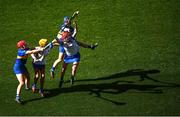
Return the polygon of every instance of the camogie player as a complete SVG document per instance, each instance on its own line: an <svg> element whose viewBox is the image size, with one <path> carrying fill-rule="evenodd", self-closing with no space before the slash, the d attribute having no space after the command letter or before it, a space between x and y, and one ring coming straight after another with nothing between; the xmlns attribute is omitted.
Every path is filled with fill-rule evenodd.
<svg viewBox="0 0 180 117"><path fill-rule="evenodd" d="M77 33L77 23L74 21L73 23L74 25L74 29L71 25L71 21L79 14L79 11L75 11L71 17L72 18L66 17L68 16L64 17L64 23L61 27L56 39L55 40L61 39L63 31L64 32L65 30L65 32L69 32L69 35L71 35L71 37L75 38ZM64 57L64 52L63 54L64 50L63 50L64 48L60 46L59 47L59 54L58 59L56 59L52 66L52 68L50 70L50 74L51 78L54 78L55 73L54 72L57 65L62 61ZM90 45L90 48L93 49L97 46L95 45ZM83 44L84 45L88 45L81 42L78 42Z"/></svg>
<svg viewBox="0 0 180 117"><path fill-rule="evenodd" d="M74 23L74 27L71 26L71 23L74 18L79 14L79 11L75 11L71 17L70 18L66 16L64 18L64 22L60 27L60 31L58 32L57 39L60 39L62 35L63 30L64 31L66 31L71 32L69 33L73 36L71 37L75 37L77 33L77 25L75 21ZM58 60L57 58L53 64L52 69L51 67L50 72L51 78L54 78L54 72L57 65L63 60L64 55L65 54L60 51L59 52ZM59 47L59 50L62 50L64 49L61 47Z"/></svg>
<svg viewBox="0 0 180 117"><path fill-rule="evenodd" d="M72 23L74 24L74 28L71 24L73 19L75 19L75 16L76 18L79 13L79 11L75 11L71 17L65 16L64 18L64 22L60 27L60 31L58 33L57 38L61 38L62 32L65 31L69 31L73 37L75 37L77 33L77 27L76 22Z"/></svg>
<svg viewBox="0 0 180 117"><path fill-rule="evenodd" d="M32 50L28 49L26 41L22 40L18 42L17 45L18 51L16 61L13 68L17 78L19 82L19 85L17 87L16 97L15 100L17 103L21 103L22 102L20 97L21 91L22 88L24 84L26 85L26 89L29 89L30 81L29 73L25 65L27 60L28 56L29 55L33 53L36 53L44 50L42 48L40 49L36 49Z"/></svg>
<svg viewBox="0 0 180 117"><path fill-rule="evenodd" d="M53 44L51 43L50 42L50 46L43 51L41 52L31 54L32 59L33 57L33 62L32 62L34 70L34 83L32 85L32 92L35 93L36 89L37 82L39 78L40 77L41 77L40 80L40 88L39 92L42 97L44 97L44 89L43 91L44 87L45 71L45 66L46 62L45 60L45 56L49 54L50 50L53 48ZM47 44L47 39L40 39L39 42L39 46L34 48L38 49L43 49Z"/></svg>
<svg viewBox="0 0 180 117"><path fill-rule="evenodd" d="M63 64L60 78L59 87L62 87L64 75L68 64L72 63L73 64L72 67L70 82L72 85L74 82L74 78L76 74L76 73L80 60L79 46L81 46L85 48L95 49L97 46L97 44L93 45L93 47L90 45L85 44L78 41L73 37L71 36L70 32L64 31L63 33L62 31L62 36L60 40L59 41L60 46L64 49L62 50L61 50L64 54L64 60Z"/></svg>

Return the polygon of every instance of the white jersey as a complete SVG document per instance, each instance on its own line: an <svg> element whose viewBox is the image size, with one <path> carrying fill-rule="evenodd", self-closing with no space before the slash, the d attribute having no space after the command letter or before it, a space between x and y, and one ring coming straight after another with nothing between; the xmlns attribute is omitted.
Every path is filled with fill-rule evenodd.
<svg viewBox="0 0 180 117"><path fill-rule="evenodd" d="M50 48L47 48L47 49L41 52L35 53L36 54L31 54L31 56L33 59L33 63L36 64L41 65L45 65L46 63L45 56L49 54L50 50ZM36 49L40 48L42 47L36 47Z"/></svg>
<svg viewBox="0 0 180 117"><path fill-rule="evenodd" d="M77 29L75 28L73 31L72 33L71 31L72 35L70 36L75 37L77 33ZM63 32L60 30L57 35L57 37L59 40L62 36L61 32ZM68 28L64 28L63 31L65 31L70 32L70 29Z"/></svg>
<svg viewBox="0 0 180 117"><path fill-rule="evenodd" d="M78 53L79 51L79 46L76 41L75 39L71 38L70 42L66 43L63 44L63 47L67 56L72 56Z"/></svg>

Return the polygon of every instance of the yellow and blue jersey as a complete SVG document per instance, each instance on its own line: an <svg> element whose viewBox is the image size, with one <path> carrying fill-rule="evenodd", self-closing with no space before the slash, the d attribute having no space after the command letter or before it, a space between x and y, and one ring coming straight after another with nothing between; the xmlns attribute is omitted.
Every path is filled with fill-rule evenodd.
<svg viewBox="0 0 180 117"><path fill-rule="evenodd" d="M28 57L27 53L26 55L27 50L19 49L18 50L16 62L18 64L26 64L26 62Z"/></svg>
<svg viewBox="0 0 180 117"><path fill-rule="evenodd" d="M26 54L27 50L22 49L18 49L18 51L16 61L14 65L14 73L17 74L22 74L26 72L27 70L25 66L25 65L27 61L28 55Z"/></svg>

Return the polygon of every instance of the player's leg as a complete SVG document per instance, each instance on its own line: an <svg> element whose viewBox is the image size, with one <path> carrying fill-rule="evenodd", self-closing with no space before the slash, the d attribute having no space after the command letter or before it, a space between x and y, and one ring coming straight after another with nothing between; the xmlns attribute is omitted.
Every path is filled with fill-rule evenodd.
<svg viewBox="0 0 180 117"><path fill-rule="evenodd" d="M77 69L79 64L79 62L74 62L72 66L72 69L70 81L71 84L74 84L74 78L76 74Z"/></svg>
<svg viewBox="0 0 180 117"><path fill-rule="evenodd" d="M41 70L40 71L41 76L40 83L40 88L39 92L43 98L44 96L44 86L45 72L45 66L43 65Z"/></svg>
<svg viewBox="0 0 180 117"><path fill-rule="evenodd" d="M59 54L58 59L54 60L56 61L54 62L52 67L50 71L51 78L54 78L55 74L54 74L56 66L63 60L64 54L63 52L59 52Z"/></svg>
<svg viewBox="0 0 180 117"><path fill-rule="evenodd" d="M32 85L32 92L35 93L36 92L36 88L37 82L39 78L39 70L35 65L33 66L34 70L34 83Z"/></svg>
<svg viewBox="0 0 180 117"><path fill-rule="evenodd" d="M63 62L63 64L61 72L59 84L59 88L61 88L64 81L64 77L66 69L67 69L67 65L69 65L67 63Z"/></svg>
<svg viewBox="0 0 180 117"><path fill-rule="evenodd" d="M24 76L25 80L25 89L28 90L30 89L30 75L26 67L24 68L25 70Z"/></svg>
<svg viewBox="0 0 180 117"><path fill-rule="evenodd" d="M57 58L53 64L52 68L54 71L56 67L61 61L62 63L63 57L64 54L61 52L59 52L58 60Z"/></svg>
<svg viewBox="0 0 180 117"><path fill-rule="evenodd" d="M19 83L17 87L16 96L15 101L19 103L21 103L20 94L21 94L21 90L24 84L24 75L22 74L16 74L17 80L18 78Z"/></svg>

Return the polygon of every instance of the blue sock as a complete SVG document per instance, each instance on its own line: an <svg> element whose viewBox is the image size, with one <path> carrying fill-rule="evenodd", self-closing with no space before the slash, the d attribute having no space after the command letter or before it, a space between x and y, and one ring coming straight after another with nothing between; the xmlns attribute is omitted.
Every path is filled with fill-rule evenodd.
<svg viewBox="0 0 180 117"><path fill-rule="evenodd" d="M20 98L19 94L16 94L16 99L20 99Z"/></svg>
<svg viewBox="0 0 180 117"><path fill-rule="evenodd" d="M33 82L32 87L35 87L36 89L36 84L34 83Z"/></svg>
<svg viewBox="0 0 180 117"><path fill-rule="evenodd" d="M55 67L52 67L52 71L55 71Z"/></svg>

